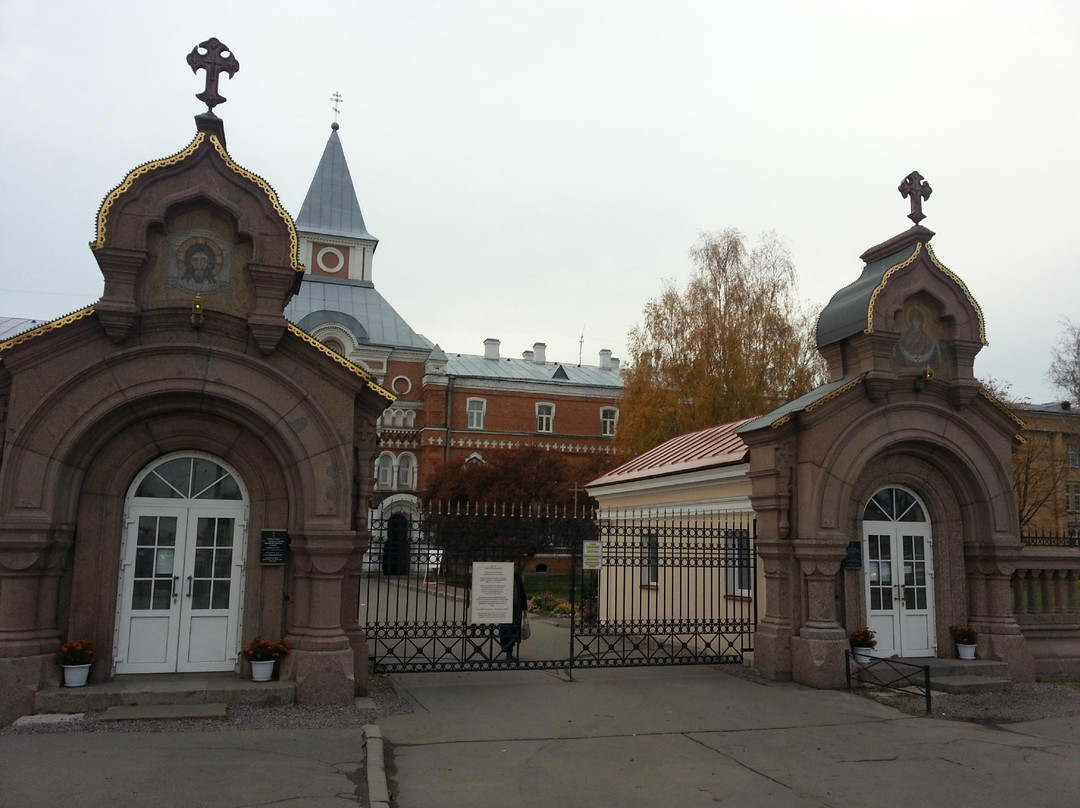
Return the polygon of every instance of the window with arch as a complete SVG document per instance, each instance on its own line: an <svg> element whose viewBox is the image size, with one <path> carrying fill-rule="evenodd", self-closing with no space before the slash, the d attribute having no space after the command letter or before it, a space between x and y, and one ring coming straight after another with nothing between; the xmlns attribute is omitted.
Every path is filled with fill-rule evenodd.
<svg viewBox="0 0 1080 808"><path fill-rule="evenodd" d="M380 490L390 490L393 485L393 473L394 469L393 456L388 453L384 453L376 460L376 488Z"/></svg>
<svg viewBox="0 0 1080 808"><path fill-rule="evenodd" d="M537 431L543 433L551 433L553 430L553 422L555 411L555 405L550 403L536 403Z"/></svg>
<svg viewBox="0 0 1080 808"><path fill-rule="evenodd" d="M342 356L346 354L344 346L341 341L335 338L328 338L324 340L324 345L332 351Z"/></svg>
<svg viewBox="0 0 1080 808"><path fill-rule="evenodd" d="M165 461L151 470L139 484L135 492L136 497L173 499L240 500L244 498L233 475L214 461L202 457L186 456Z"/></svg>
<svg viewBox="0 0 1080 808"><path fill-rule="evenodd" d="M416 462L414 456L408 453L404 453L398 457L398 490L414 490L416 483Z"/></svg>

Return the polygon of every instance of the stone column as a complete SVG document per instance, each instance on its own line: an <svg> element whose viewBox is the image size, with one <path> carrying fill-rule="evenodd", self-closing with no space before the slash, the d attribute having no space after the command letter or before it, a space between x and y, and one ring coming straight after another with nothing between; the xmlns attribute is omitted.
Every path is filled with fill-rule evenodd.
<svg viewBox="0 0 1080 808"><path fill-rule="evenodd" d="M807 612L806 621L792 640L793 677L796 682L819 688L842 688L847 684L844 653L848 648L847 633L837 618L838 576L846 551L847 539L801 539L796 541L796 551L807 592Z"/></svg>
<svg viewBox="0 0 1080 808"><path fill-rule="evenodd" d="M1033 681L1035 676L1034 660L1027 646L1013 611L1011 582L1017 563L1011 548L988 546L966 548L969 591L969 609L968 622L978 633L978 653L981 658L1001 660L1008 663L1010 676L1015 683ZM1037 586L1044 598L1049 594L1044 586Z"/></svg>
<svg viewBox="0 0 1080 808"><path fill-rule="evenodd" d="M282 676L297 681L297 700L302 703L345 703L354 697L355 685L353 652L342 623L342 599L347 563L355 548L356 534L352 531L330 531L308 530L292 537L293 571L295 582L292 621L287 630L287 637L295 649L282 666Z"/></svg>

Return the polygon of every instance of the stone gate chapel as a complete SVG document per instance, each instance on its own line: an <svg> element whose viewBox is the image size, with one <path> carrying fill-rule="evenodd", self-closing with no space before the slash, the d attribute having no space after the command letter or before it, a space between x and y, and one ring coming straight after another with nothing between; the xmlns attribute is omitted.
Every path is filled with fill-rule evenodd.
<svg viewBox="0 0 1080 808"><path fill-rule="evenodd" d="M218 72L234 73L240 65L221 43L212 38L191 53L189 63L208 72L195 139L173 156L137 166L104 198L91 248L104 279L104 293L96 304L0 343L0 725L34 710L34 693L59 681L54 655L62 639L90 639L99 651L91 684L120 674L231 671L247 675L237 651L253 637L288 638L295 649L282 667L282 677L296 682L298 701L349 701L366 676L367 656L357 618L357 579L366 544L366 515L377 418L393 397L357 367L286 321L282 312L303 279L294 224L268 183L236 163L226 149L223 122L215 114ZM288 554L268 559L260 554L265 534L289 539Z"/></svg>

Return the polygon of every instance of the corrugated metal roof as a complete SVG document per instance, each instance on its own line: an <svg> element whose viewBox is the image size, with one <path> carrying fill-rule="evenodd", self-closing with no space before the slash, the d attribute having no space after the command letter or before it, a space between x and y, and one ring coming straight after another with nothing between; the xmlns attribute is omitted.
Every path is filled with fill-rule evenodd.
<svg viewBox="0 0 1080 808"><path fill-rule="evenodd" d="M345 325L362 343L396 347L430 350L434 344L414 331L375 288L370 281L324 280L307 274L298 293L285 309L285 317L309 333L316 327L331 322Z"/></svg>
<svg viewBox="0 0 1080 808"><path fill-rule="evenodd" d="M366 229L342 146L335 125L328 140L323 154L296 221L297 230L320 234L378 241Z"/></svg>
<svg viewBox="0 0 1080 808"><path fill-rule="evenodd" d="M738 429L752 420L751 418L709 428L677 437L667 441L587 484L588 488L730 465L745 462L748 458L749 449L737 433Z"/></svg>
<svg viewBox="0 0 1080 808"><path fill-rule="evenodd" d="M0 342L42 325L48 321L37 320L9 317L0 317Z"/></svg>
<svg viewBox="0 0 1080 808"><path fill-rule="evenodd" d="M622 388L622 377L617 369L602 369L598 366L574 365L549 361L542 363L522 358L503 357L496 359L489 359L484 356L448 353L447 373L457 376L513 381L546 381L559 385L594 386Z"/></svg>
<svg viewBox="0 0 1080 808"><path fill-rule="evenodd" d="M1015 408L1021 411L1027 411L1045 413L1050 413L1064 415L1080 415L1080 408L1068 401L1063 400L1041 404L1021 404ZM2 326L2 321L0 321L0 326Z"/></svg>

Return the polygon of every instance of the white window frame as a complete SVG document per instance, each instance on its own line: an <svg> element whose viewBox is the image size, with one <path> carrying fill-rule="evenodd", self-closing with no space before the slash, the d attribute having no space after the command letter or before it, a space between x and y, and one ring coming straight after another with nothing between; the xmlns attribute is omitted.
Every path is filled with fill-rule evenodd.
<svg viewBox="0 0 1080 808"><path fill-rule="evenodd" d="M618 408L612 407L605 407L600 409L601 431L601 436L606 437L614 437L615 435L619 418L619 412Z"/></svg>
<svg viewBox="0 0 1080 808"><path fill-rule="evenodd" d="M415 456L409 452L405 452L398 456L396 462L396 466L397 490L415 490L416 485L417 463Z"/></svg>
<svg viewBox="0 0 1080 808"><path fill-rule="evenodd" d="M395 476L395 459L392 453L386 452L382 452L376 460L375 465L375 486L377 490L392 490Z"/></svg>
<svg viewBox="0 0 1080 808"><path fill-rule="evenodd" d="M536 432L548 434L553 433L554 429L554 421L556 408L554 403L546 402L539 402L535 404L535 409L537 424ZM546 412L541 412L542 408L548 408Z"/></svg>
<svg viewBox="0 0 1080 808"><path fill-rule="evenodd" d="M729 561L726 569L727 587L727 595L737 597L751 597L753 593L753 566L751 557L752 547L750 536L743 531L735 530L724 539L725 554Z"/></svg>
<svg viewBox="0 0 1080 808"><path fill-rule="evenodd" d="M649 532L642 535L641 551L642 555L642 572L641 585L645 587L657 587L659 583L659 535L655 532Z"/></svg>
<svg viewBox="0 0 1080 808"><path fill-rule="evenodd" d="M1076 469L1080 468L1080 444L1068 444L1066 447L1066 463L1068 468L1072 469Z"/></svg>
<svg viewBox="0 0 1080 808"><path fill-rule="evenodd" d="M480 398L468 398L466 402L467 422L467 429L473 429L480 430L484 429L484 421L486 413L486 399Z"/></svg>
<svg viewBox="0 0 1080 808"><path fill-rule="evenodd" d="M1065 489L1066 499L1066 513L1080 513L1080 484L1068 484Z"/></svg>

